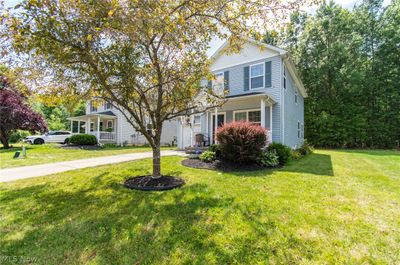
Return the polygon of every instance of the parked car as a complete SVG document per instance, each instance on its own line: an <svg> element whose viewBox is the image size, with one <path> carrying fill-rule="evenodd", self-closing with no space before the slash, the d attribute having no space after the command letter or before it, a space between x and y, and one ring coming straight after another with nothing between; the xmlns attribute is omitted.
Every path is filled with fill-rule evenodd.
<svg viewBox="0 0 400 265"><path fill-rule="evenodd" d="M32 144L36 144L53 143L67 143L70 136L72 136L72 133L67 131L49 131L49 132L43 135L37 135L29 136L24 139L24 141Z"/></svg>

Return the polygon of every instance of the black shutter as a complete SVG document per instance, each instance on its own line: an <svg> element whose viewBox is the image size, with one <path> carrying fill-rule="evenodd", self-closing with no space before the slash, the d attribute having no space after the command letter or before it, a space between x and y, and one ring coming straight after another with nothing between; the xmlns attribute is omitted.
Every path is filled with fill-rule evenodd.
<svg viewBox="0 0 400 265"><path fill-rule="evenodd" d="M245 66L247 67L244 67L244 91L248 91L249 89L249 66Z"/></svg>
<svg viewBox="0 0 400 265"><path fill-rule="evenodd" d="M271 61L267 62L265 62L265 87L271 87L272 85L272 74Z"/></svg>
<svg viewBox="0 0 400 265"><path fill-rule="evenodd" d="M224 74L224 88L225 90L229 90L229 71L225 71Z"/></svg>

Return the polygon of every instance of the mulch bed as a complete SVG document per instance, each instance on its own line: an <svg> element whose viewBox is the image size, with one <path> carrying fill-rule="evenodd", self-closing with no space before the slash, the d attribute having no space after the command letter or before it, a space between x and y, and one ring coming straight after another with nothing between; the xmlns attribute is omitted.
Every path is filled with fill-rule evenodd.
<svg viewBox="0 0 400 265"><path fill-rule="evenodd" d="M266 168L254 163L250 164L240 164L232 162L225 160L214 160L216 161L210 163L202 162L201 160L197 159L193 159L189 158L182 161L182 165L193 168L215 170L228 172L237 171L254 171L258 170L267 169Z"/></svg>
<svg viewBox="0 0 400 265"><path fill-rule="evenodd" d="M59 147L65 149L80 150L97 150L102 149L102 147L97 145L69 145L64 144Z"/></svg>
<svg viewBox="0 0 400 265"><path fill-rule="evenodd" d="M133 189L147 191L157 191L168 190L176 188L181 186L185 183L184 180L176 177L168 176L162 176L159 178L153 178L150 176L135 176L137 177L132 177L128 179L124 182L124 186L130 189Z"/></svg>

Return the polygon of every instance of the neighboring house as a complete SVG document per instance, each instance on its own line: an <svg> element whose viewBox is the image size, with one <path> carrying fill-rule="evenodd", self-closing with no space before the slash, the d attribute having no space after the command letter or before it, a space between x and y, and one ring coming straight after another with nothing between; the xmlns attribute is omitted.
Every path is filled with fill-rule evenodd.
<svg viewBox="0 0 400 265"><path fill-rule="evenodd" d="M83 133L95 135L100 143L114 143L120 145L139 145L146 144L147 140L141 133L136 131L133 127L127 120L123 113L110 103L99 100L97 101L88 101L86 107L86 114L84 115L70 118L71 124L71 129L72 133ZM161 145L167 145L176 144L176 140L177 120L172 120L174 121L164 122L163 131L161 137ZM151 129L151 125L149 124L149 129Z"/></svg>
<svg viewBox="0 0 400 265"><path fill-rule="evenodd" d="M179 148L183 148L196 145L196 134L202 134L208 143L215 143L215 133L217 128L223 124L234 121L249 121L268 129L268 142L279 142L294 148L299 147L304 140L304 99L307 95L306 91L289 56L288 52L273 46L249 40L244 46L240 53L232 54L225 54L223 49L227 46L227 41L218 49L212 57L211 71L215 74L215 79L204 83L215 91L227 89L226 102L222 107L211 109L203 113L180 119L177 134L177 143Z"/></svg>

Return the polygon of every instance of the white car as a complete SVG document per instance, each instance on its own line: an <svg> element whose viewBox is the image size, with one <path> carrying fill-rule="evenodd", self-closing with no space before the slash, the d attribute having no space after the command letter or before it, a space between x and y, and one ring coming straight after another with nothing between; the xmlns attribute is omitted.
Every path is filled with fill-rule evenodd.
<svg viewBox="0 0 400 265"><path fill-rule="evenodd" d="M28 142L32 144L36 144L53 143L66 143L68 142L68 138L72 136L72 133L67 131L49 131L49 132L43 135L37 135L29 136L24 139L25 142Z"/></svg>

